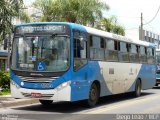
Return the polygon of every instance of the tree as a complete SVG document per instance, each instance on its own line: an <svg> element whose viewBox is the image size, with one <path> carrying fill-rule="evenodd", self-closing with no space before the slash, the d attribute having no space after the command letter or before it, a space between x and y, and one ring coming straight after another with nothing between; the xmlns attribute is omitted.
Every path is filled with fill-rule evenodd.
<svg viewBox="0 0 160 120"><path fill-rule="evenodd" d="M117 23L117 18L114 16L110 17L112 18L104 18L100 21L99 21L98 25L99 24L97 28L103 30L110 32L112 32L116 34L125 35L125 30L123 26Z"/></svg>
<svg viewBox="0 0 160 120"><path fill-rule="evenodd" d="M113 33L119 34L124 36L125 35L125 31L123 26L119 25L114 25L113 27L113 31L112 29Z"/></svg>
<svg viewBox="0 0 160 120"><path fill-rule="evenodd" d="M23 17L21 17L22 15L22 13L20 12L24 11L20 9L23 7L23 0L0 0L0 6L1 4L0 9L0 41L4 40L6 36L6 35L10 33L13 27L11 19L13 18L11 17L17 17L24 18L24 14L23 13Z"/></svg>
<svg viewBox="0 0 160 120"><path fill-rule="evenodd" d="M89 24L94 25L94 24L96 20L100 20L102 17L102 10L108 10L109 8L109 6L104 3L101 2L97 0L37 0L34 4L35 7L41 10L43 15L42 16L41 20L44 21L65 21L70 22L77 23L85 25Z"/></svg>
<svg viewBox="0 0 160 120"><path fill-rule="evenodd" d="M26 22L30 22L30 18L23 9L22 9L19 14L19 16L18 16L20 20Z"/></svg>

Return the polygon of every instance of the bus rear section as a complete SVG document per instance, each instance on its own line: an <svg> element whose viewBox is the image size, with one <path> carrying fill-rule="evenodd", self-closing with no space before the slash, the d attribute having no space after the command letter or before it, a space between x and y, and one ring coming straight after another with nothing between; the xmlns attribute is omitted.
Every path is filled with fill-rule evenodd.
<svg viewBox="0 0 160 120"><path fill-rule="evenodd" d="M160 49L156 49L156 63L157 67L156 72L156 84L154 85L158 86L160 83Z"/></svg>

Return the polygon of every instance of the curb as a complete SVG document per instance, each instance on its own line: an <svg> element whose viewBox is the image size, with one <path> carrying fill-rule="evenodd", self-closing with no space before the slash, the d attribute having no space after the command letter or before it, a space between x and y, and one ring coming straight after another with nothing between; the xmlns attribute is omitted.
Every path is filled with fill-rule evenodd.
<svg viewBox="0 0 160 120"><path fill-rule="evenodd" d="M26 105L37 103L40 101L37 99L17 99L11 98L15 100L9 101L1 101L0 104L0 108L9 107L15 106Z"/></svg>

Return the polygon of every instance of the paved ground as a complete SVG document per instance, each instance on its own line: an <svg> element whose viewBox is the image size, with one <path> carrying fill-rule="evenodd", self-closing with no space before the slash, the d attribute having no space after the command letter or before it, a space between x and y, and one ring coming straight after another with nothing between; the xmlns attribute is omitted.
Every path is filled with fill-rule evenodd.
<svg viewBox="0 0 160 120"><path fill-rule="evenodd" d="M0 117L16 117L20 119L21 120L55 120L53 119L60 120L82 120L80 119L89 120L160 120L160 107L159 103L160 95L160 87L156 87L153 89L143 91L142 96L138 98L133 98L130 94L120 95L110 96L101 98L99 104L95 107L91 109L92 108L86 108L83 104L82 102L68 103L63 102L59 103L53 103L53 104L49 106L45 106L45 107L38 103L30 105L25 105L10 107L6 107L0 108L0 115L4 115ZM9 116L6 115L11 115Z"/></svg>
<svg viewBox="0 0 160 120"><path fill-rule="evenodd" d="M29 99L16 99L12 97L10 96L12 95L8 95L4 96L0 96L0 108L8 107L22 105L33 104L38 102L38 100L36 99L31 99L33 100Z"/></svg>

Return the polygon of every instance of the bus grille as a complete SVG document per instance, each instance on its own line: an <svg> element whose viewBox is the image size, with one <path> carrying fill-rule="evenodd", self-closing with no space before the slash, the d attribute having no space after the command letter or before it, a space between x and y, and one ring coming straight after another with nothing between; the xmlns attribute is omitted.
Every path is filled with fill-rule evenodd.
<svg viewBox="0 0 160 120"><path fill-rule="evenodd" d="M22 81L27 82L41 83L43 82L48 83L55 80L59 78L60 77L44 77L42 78L38 77L40 78L36 77L28 77L18 76Z"/></svg>

